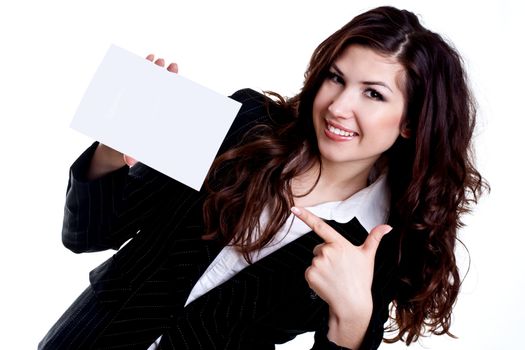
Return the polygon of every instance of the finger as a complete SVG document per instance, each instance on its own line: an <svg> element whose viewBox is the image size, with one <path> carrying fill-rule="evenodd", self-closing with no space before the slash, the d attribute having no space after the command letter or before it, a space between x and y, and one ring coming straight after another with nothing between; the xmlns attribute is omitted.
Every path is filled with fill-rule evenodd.
<svg viewBox="0 0 525 350"><path fill-rule="evenodd" d="M392 227L388 225L378 225L372 229L364 243L362 249L368 251L374 255L384 235L391 231Z"/></svg>
<svg viewBox="0 0 525 350"><path fill-rule="evenodd" d="M159 66L164 67L165 63L164 59L162 58L158 58L154 63Z"/></svg>
<svg viewBox="0 0 525 350"><path fill-rule="evenodd" d="M310 266L305 270L304 277L308 284L311 289L312 287L312 285L315 279L315 273L316 275L315 268L312 266Z"/></svg>
<svg viewBox="0 0 525 350"><path fill-rule="evenodd" d="M319 294L320 291L319 286L321 278L320 277L319 272L317 268L313 266L309 266L305 271L304 276L305 280L307 283L309 287L315 295Z"/></svg>
<svg viewBox="0 0 525 350"><path fill-rule="evenodd" d="M321 243L323 244L319 244L314 247L313 252L314 256L318 256L319 255L322 248L325 244L326 243Z"/></svg>
<svg viewBox="0 0 525 350"><path fill-rule="evenodd" d="M167 70L174 73L178 73L178 65L175 63L173 62L168 65Z"/></svg>
<svg viewBox="0 0 525 350"><path fill-rule="evenodd" d="M146 59L152 62L153 62L154 58L154 55L152 54L150 54L146 56Z"/></svg>
<svg viewBox="0 0 525 350"><path fill-rule="evenodd" d="M127 154L123 154L123 158L125 163L130 167L131 167L137 163L138 161L135 159L131 157L126 155Z"/></svg>
<svg viewBox="0 0 525 350"><path fill-rule="evenodd" d="M292 207L291 210L294 214L314 231L319 236L327 243L334 243L339 241L344 238L340 234L318 217L304 208Z"/></svg>

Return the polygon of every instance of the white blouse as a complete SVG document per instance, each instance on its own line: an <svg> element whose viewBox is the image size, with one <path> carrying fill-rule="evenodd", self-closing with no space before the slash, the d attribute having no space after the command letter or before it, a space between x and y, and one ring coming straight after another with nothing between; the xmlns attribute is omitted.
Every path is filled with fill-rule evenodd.
<svg viewBox="0 0 525 350"><path fill-rule="evenodd" d="M306 208L319 217L328 220L334 220L340 223L346 223L355 217L368 232L377 225L386 223L388 218L390 201L388 187L386 183L386 174L382 174L375 182L343 201L328 202ZM185 306L229 279L249 265L240 252L233 246L226 246L221 251L194 286L186 302ZM251 255L252 262L254 263L298 238L311 231L307 225L291 213L286 222L269 244ZM261 216L261 228L268 220L268 214L265 210Z"/></svg>

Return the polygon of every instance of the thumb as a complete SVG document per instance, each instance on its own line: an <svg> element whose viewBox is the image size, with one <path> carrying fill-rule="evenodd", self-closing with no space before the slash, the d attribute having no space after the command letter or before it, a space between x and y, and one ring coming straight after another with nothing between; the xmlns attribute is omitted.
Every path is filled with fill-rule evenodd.
<svg viewBox="0 0 525 350"><path fill-rule="evenodd" d="M375 227L374 227L369 234L363 245L363 249L369 251L375 255L375 254L383 236L392 230L392 227L389 225L379 225Z"/></svg>

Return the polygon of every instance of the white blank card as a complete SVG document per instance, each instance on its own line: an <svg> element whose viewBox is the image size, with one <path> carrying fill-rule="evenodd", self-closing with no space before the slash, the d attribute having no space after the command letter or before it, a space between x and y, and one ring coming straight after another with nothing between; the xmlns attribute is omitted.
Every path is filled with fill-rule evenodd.
<svg viewBox="0 0 525 350"><path fill-rule="evenodd" d="M113 45L109 49L94 76L80 104L70 126L86 135L126 154L153 168L198 190L201 186L222 141L241 105L240 103L160 67L145 59Z"/></svg>

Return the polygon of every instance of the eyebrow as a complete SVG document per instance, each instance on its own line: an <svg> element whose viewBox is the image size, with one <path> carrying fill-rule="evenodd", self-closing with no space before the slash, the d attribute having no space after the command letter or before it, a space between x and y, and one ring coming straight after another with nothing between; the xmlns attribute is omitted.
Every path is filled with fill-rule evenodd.
<svg viewBox="0 0 525 350"><path fill-rule="evenodd" d="M381 81L363 81L360 83L367 85L377 85L385 87L393 93L393 90L385 83ZM343 77L345 77L344 73L339 69L335 63L331 65L333 66L332 67L337 73Z"/></svg>

